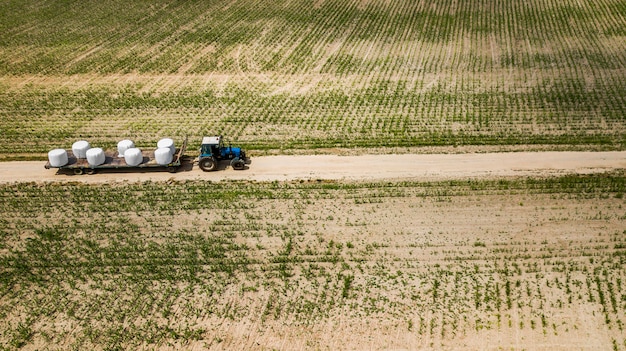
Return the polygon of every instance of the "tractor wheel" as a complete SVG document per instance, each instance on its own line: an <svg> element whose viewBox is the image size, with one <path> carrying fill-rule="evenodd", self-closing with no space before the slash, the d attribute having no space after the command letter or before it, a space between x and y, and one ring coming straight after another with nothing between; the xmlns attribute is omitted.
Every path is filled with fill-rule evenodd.
<svg viewBox="0 0 626 351"><path fill-rule="evenodd" d="M172 166L168 166L170 167L167 167L167 171L170 173L176 173L177 171L177 167Z"/></svg>
<svg viewBox="0 0 626 351"><path fill-rule="evenodd" d="M212 157L208 157L200 159L199 163L199 167L204 171L212 171L216 170L217 166L217 164L216 160Z"/></svg>
<svg viewBox="0 0 626 351"><path fill-rule="evenodd" d="M243 170L245 167L245 162L242 160L238 158L234 158L231 162L231 165L234 170Z"/></svg>

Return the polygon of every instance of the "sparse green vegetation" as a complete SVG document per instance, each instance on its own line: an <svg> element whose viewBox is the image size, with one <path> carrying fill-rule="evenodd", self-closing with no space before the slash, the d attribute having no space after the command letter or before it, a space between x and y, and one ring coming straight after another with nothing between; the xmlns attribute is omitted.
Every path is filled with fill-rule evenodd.
<svg viewBox="0 0 626 351"><path fill-rule="evenodd" d="M138 348L168 345L228 345L237 338L223 327L256 322L255 334L284 321L312 332L304 339L319 342L313 332L335 318L376 321L398 320L398 327L418 343L436 339L437 345L449 345L459 336L491 330L535 331L544 337L563 335L580 327L581 320L562 317L580 309L592 309L609 329L618 332L626 321L623 260L626 243L624 200L613 196L626 191L626 177L620 172L602 175L531 179L377 183L299 182L288 183L202 182L141 183L124 185L45 184L23 183L0 186L1 249L0 260L0 341L3 346L16 348L37 343L103 348ZM468 209L476 228L466 228ZM366 227L351 224L373 218ZM519 222L520 216L533 219L532 223ZM438 201L443 192L451 201Z"/></svg>

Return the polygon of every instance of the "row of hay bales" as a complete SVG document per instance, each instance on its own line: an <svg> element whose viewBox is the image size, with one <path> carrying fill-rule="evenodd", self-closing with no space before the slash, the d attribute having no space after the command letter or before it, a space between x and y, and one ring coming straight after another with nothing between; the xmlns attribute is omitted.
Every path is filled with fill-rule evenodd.
<svg viewBox="0 0 626 351"><path fill-rule="evenodd" d="M87 159L88 164L93 167L101 165L107 160L103 148L92 148L89 142L84 140L76 141L72 146L72 152L77 159ZM119 142L117 147L118 157L124 158L128 166L139 166L143 161L143 155L141 150L135 147L134 141L125 139ZM173 140L169 138L163 138L157 144L157 148L155 151L155 160L160 165L166 165L172 162L175 151L175 145ZM48 152L49 163L53 167L62 167L68 164L69 160L67 151L63 149L54 149Z"/></svg>

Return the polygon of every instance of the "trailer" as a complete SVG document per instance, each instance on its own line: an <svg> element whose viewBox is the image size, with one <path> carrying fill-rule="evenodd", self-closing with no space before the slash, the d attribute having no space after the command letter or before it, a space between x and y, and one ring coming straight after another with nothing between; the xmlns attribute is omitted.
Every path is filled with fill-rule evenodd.
<svg viewBox="0 0 626 351"><path fill-rule="evenodd" d="M142 151L143 160L139 165L135 166L128 165L123 157L119 157L116 151L105 151L105 163L95 166L90 165L86 159L82 158L78 158L74 155L72 150L67 150L68 163L59 167L52 166L49 161L44 167L47 169L55 168L72 171L75 175L88 174L94 174L97 170L104 169L127 169L160 168L165 169L171 173L175 173L181 165L183 156L187 146L187 139L185 138L181 147L176 149L172 158L172 162L164 165L157 163L155 156L155 150L150 150Z"/></svg>

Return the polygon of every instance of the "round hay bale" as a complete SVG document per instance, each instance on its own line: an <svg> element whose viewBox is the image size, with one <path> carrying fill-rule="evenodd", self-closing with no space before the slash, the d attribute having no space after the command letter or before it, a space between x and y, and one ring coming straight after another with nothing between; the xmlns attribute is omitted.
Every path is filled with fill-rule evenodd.
<svg viewBox="0 0 626 351"><path fill-rule="evenodd" d="M118 152L118 156L121 157L125 157L125 153L127 150L135 147L134 142L130 140L121 140L120 143L119 141L117 146Z"/></svg>
<svg viewBox="0 0 626 351"><path fill-rule="evenodd" d="M102 148L92 148L88 150L87 149L86 156L87 160L90 166L97 166L102 164L105 162L106 158L105 154Z"/></svg>
<svg viewBox="0 0 626 351"><path fill-rule="evenodd" d="M173 156L170 149L166 147L162 148L158 148L155 152L155 156L156 162L160 165L166 165L171 163L173 158Z"/></svg>
<svg viewBox="0 0 626 351"><path fill-rule="evenodd" d="M76 141L72 146L72 151L75 157L79 159L85 159L86 157L86 153L90 148L90 143L84 140L79 140L81 141Z"/></svg>
<svg viewBox="0 0 626 351"><path fill-rule="evenodd" d="M68 162L68 158L67 151L63 149L54 149L48 152L48 154L49 162L52 167L61 167L67 164Z"/></svg>
<svg viewBox="0 0 626 351"><path fill-rule="evenodd" d="M140 149L136 148L130 148L126 150L124 154L126 163L130 166L137 166L143 162L143 155Z"/></svg>
<svg viewBox="0 0 626 351"><path fill-rule="evenodd" d="M169 138L165 138L160 140L159 140L157 144L157 148L169 148L172 155L174 155L175 151L175 145L173 140Z"/></svg>

